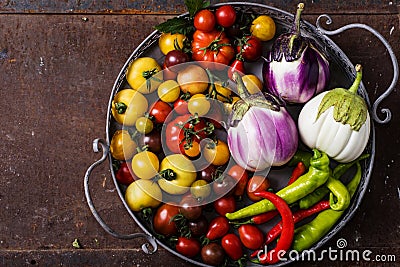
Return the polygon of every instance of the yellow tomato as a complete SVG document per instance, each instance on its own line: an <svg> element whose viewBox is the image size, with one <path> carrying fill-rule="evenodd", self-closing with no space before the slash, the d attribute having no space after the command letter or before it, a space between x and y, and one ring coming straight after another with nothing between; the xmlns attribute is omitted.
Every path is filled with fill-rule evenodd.
<svg viewBox="0 0 400 267"><path fill-rule="evenodd" d="M143 151L141 152L136 154L132 159L132 169L134 173L138 178L145 179L151 179L158 174L159 166L159 162L158 158L153 152L147 151Z"/></svg>
<svg viewBox="0 0 400 267"><path fill-rule="evenodd" d="M186 37L185 35L177 33L176 34L166 33L162 33L159 39L159 47L162 53L165 55L169 52L173 50L177 50L182 49L184 44L183 43Z"/></svg>
<svg viewBox="0 0 400 267"><path fill-rule="evenodd" d="M210 184L207 183L207 181L200 179L202 180L196 180L191 186L190 191L193 196L197 199L203 200L204 199L208 197L211 193L211 188Z"/></svg>
<svg viewBox="0 0 400 267"><path fill-rule="evenodd" d="M165 157L162 161L160 165L160 173L173 171L172 172L173 175L170 175L168 179L164 178L158 180L158 183L162 190L170 194L177 195L186 193L189 189L191 184L195 181L197 176L195 167L190 159L185 156L181 154L172 154Z"/></svg>
<svg viewBox="0 0 400 267"><path fill-rule="evenodd" d="M224 109L227 114L230 114L232 111L233 106L239 99L240 101L240 98L236 96L232 97L232 102L230 103L224 103Z"/></svg>
<svg viewBox="0 0 400 267"><path fill-rule="evenodd" d="M217 142L212 142L206 145L203 151L204 157L207 161L208 162L214 165L219 166L226 164L229 160L230 156L228 145L224 142L220 140L217 140Z"/></svg>
<svg viewBox="0 0 400 267"><path fill-rule="evenodd" d="M154 126L152 121L147 117L141 117L139 118L138 118L135 124L136 129L139 133L146 134L150 133L153 129Z"/></svg>
<svg viewBox="0 0 400 267"><path fill-rule="evenodd" d="M208 88L209 84L209 79L207 74L205 70L201 67L197 65L193 64L185 64L185 68L179 71L177 77L177 81L183 93L189 93L192 95L201 93L205 92Z"/></svg>
<svg viewBox="0 0 400 267"><path fill-rule="evenodd" d="M171 103L175 101L179 98L180 94L180 88L178 83L174 80L167 80L160 84L157 90L158 95L161 100L165 102Z"/></svg>
<svg viewBox="0 0 400 267"><path fill-rule="evenodd" d="M274 21L270 16L266 15L261 15L254 19L250 28L250 31L252 35L256 37L262 41L268 41L272 39L275 35L276 31L276 26Z"/></svg>
<svg viewBox="0 0 400 267"><path fill-rule="evenodd" d="M207 99L204 94L195 94L189 99L188 104L188 108L189 112L193 115L197 114L199 116L203 116L207 114L210 109L211 104L210 103Z"/></svg>
<svg viewBox="0 0 400 267"><path fill-rule="evenodd" d="M110 143L110 152L113 157L114 158L118 160L130 160L136 152L137 146L136 142L132 139L128 131L126 130L117 130L114 134Z"/></svg>
<svg viewBox="0 0 400 267"><path fill-rule="evenodd" d="M135 125L136 121L139 117L142 117L148 108L148 102L146 98L140 93L134 90L130 89L125 89L118 92L113 98L111 111L113 116L118 123L128 126L132 126Z"/></svg>
<svg viewBox="0 0 400 267"><path fill-rule="evenodd" d="M162 69L155 59L150 57L141 57L134 60L129 66L126 74L126 78L129 84L133 89L138 91L144 94L148 94L154 92L157 88L163 81L163 76Z"/></svg>
<svg viewBox="0 0 400 267"><path fill-rule="evenodd" d="M256 75L252 74L247 74L249 75L244 75L242 78L244 84L250 94L254 94L259 92L261 91L263 87L263 83L261 81Z"/></svg>
<svg viewBox="0 0 400 267"><path fill-rule="evenodd" d="M162 192L160 188L157 184L152 181L139 179L139 180L132 182L127 188L125 194L125 199L127 204L132 211L139 211L145 208L155 208L159 206L161 202L162 198Z"/></svg>
<svg viewBox="0 0 400 267"><path fill-rule="evenodd" d="M228 88L223 86L221 82L218 81L214 83L215 87L214 91L212 85L210 85L209 90L209 94L211 98L216 99L223 102L228 102L232 93L232 91Z"/></svg>

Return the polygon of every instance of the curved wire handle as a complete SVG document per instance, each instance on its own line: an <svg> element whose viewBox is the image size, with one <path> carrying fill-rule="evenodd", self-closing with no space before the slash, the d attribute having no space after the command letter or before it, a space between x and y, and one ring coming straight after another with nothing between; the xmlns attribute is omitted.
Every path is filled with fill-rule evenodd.
<svg viewBox="0 0 400 267"><path fill-rule="evenodd" d="M147 254L152 254L157 251L158 247L154 237L150 235L144 233L124 234L120 234L116 232L107 225L98 213L95 208L92 200L90 195L89 186L89 178L93 169L97 166L104 162L107 157L109 151L108 147L104 141L100 139L95 139L93 142L93 151L97 153L98 152L103 151L102 157L91 165L87 170L84 179L84 186L85 196L89 207L92 213L95 218L105 231L114 237L121 239L133 239L139 237L143 237L149 242L142 245L142 250Z"/></svg>
<svg viewBox="0 0 400 267"><path fill-rule="evenodd" d="M381 113L386 114L386 117L382 120L378 117L377 112L378 106L384 98L385 98L392 92L394 88L397 83L399 75L399 68L397 60L395 55L390 45L382 35L374 29L367 25L363 24L357 23L346 25L340 28L331 31L323 29L320 25L320 20L323 18L327 18L326 25L329 25L333 22L330 16L326 14L323 14L318 17L316 22L317 30L323 34L328 35L335 35L340 33L346 30L354 28L361 28L367 30L376 36L385 46L388 51L392 61L393 67L393 78L391 83L384 93L376 99L373 105L372 110L372 118L378 123L384 124L390 121L392 116L391 111L387 108L381 108Z"/></svg>

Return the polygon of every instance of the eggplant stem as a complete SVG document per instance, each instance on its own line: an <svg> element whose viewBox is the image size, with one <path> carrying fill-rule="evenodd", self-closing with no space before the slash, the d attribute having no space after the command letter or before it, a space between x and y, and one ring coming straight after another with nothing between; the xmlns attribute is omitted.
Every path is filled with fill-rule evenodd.
<svg viewBox="0 0 400 267"><path fill-rule="evenodd" d="M352 85L348 90L349 91L352 93L356 94L362 79L362 68L361 64L357 64L355 67L356 73L356 77Z"/></svg>

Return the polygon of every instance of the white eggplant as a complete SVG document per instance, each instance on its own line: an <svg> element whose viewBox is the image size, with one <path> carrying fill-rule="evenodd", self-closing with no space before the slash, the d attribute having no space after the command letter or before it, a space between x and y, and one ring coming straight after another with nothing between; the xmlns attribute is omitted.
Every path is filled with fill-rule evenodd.
<svg viewBox="0 0 400 267"><path fill-rule="evenodd" d="M362 75L362 69L360 64L356 66L357 73L356 78L352 86L348 89L338 88L321 93L306 103L299 114L298 123L299 134L302 142L310 148L315 148L325 152L331 158L339 162L344 163L352 161L359 157L364 150L369 140L370 130L371 124L367 106L363 98L357 95L357 90L361 81Z"/></svg>

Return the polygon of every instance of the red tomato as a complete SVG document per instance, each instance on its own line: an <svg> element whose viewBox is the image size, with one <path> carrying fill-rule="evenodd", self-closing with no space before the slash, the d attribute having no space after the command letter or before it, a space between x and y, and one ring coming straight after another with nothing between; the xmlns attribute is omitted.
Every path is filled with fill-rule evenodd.
<svg viewBox="0 0 400 267"><path fill-rule="evenodd" d="M210 222L206 236L209 240L214 240L222 237L228 233L230 225L229 226L229 222L227 218L222 216L219 216L215 218Z"/></svg>
<svg viewBox="0 0 400 267"><path fill-rule="evenodd" d="M191 221L198 219L202 214L202 207L200 206L198 201L191 195L188 195L184 196L179 204L179 212L186 218Z"/></svg>
<svg viewBox="0 0 400 267"><path fill-rule="evenodd" d="M238 72L239 74L239 75L243 76L245 72L244 62L241 60L236 59L236 60L233 61L228 70L228 76L231 80L234 72Z"/></svg>
<svg viewBox="0 0 400 267"><path fill-rule="evenodd" d="M198 240L194 238L179 237L175 247L178 252L187 257L192 258L199 254L201 250L201 246Z"/></svg>
<svg viewBox="0 0 400 267"><path fill-rule="evenodd" d="M217 70L223 70L230 62L235 56L235 52L234 48L230 45L230 41L224 32L221 32L216 30L209 32L205 32L197 30L193 35L192 48L192 56L193 60L198 61L204 61L214 63L221 63L219 64L214 64L213 67ZM207 67L210 67L210 64L207 64Z"/></svg>
<svg viewBox="0 0 400 267"><path fill-rule="evenodd" d="M179 207L174 205L170 203L165 203L159 207L156 212L156 213L153 218L153 226L156 233L166 236L169 236L174 235L178 233L178 230L176 224L172 219L175 216L179 214Z"/></svg>
<svg viewBox="0 0 400 267"><path fill-rule="evenodd" d="M249 224L244 224L246 225L241 225L238 230L240 239L244 246L252 250L255 250L261 248L261 247L264 243L264 235L260 229L257 226Z"/></svg>
<svg viewBox="0 0 400 267"><path fill-rule="evenodd" d="M196 237L205 236L208 230L208 221L204 215L201 215L197 220L193 221L189 221L188 224L191 234Z"/></svg>
<svg viewBox="0 0 400 267"><path fill-rule="evenodd" d="M169 122L165 128L165 134L166 142L168 149L172 152L176 154L180 154L180 143L181 139L180 136L180 132L182 131L181 127L185 124L190 117L190 113L185 115L179 116L170 122Z"/></svg>
<svg viewBox="0 0 400 267"><path fill-rule="evenodd" d="M235 179L237 183L234 190L234 194L232 195L240 197L244 194L245 190L246 192L246 187L249 179L248 174L246 170L240 166L236 164L237 165L233 165L228 171L228 175L229 175Z"/></svg>
<svg viewBox="0 0 400 267"><path fill-rule="evenodd" d="M230 195L232 193L236 183L234 179L229 175L223 175L216 179L215 179L213 183L212 184L214 193L218 196Z"/></svg>
<svg viewBox="0 0 400 267"><path fill-rule="evenodd" d="M230 5L223 5L216 10L215 13L216 22L221 26L226 27L230 27L235 23L236 17L236 12L234 8Z"/></svg>
<svg viewBox="0 0 400 267"><path fill-rule="evenodd" d="M209 32L213 30L215 26L216 20L214 15L210 10L204 9L196 13L194 17L194 27L198 30L205 32Z"/></svg>
<svg viewBox="0 0 400 267"><path fill-rule="evenodd" d="M242 42L244 43L241 45L237 46L237 52L241 54L244 60L249 61L255 61L259 59L261 57L262 53L262 45L261 41L257 38L253 36L249 36L243 37Z"/></svg>
<svg viewBox="0 0 400 267"><path fill-rule="evenodd" d="M236 209L236 202L234 197L232 196L228 196L217 199L213 203L214 208L219 215L224 216L225 216L226 213L231 213L235 211Z"/></svg>
<svg viewBox="0 0 400 267"><path fill-rule="evenodd" d="M262 199L262 197L256 196L253 194L256 192L266 191L270 186L270 184L268 178L261 176L253 176L248 182L246 190L247 195L249 198L251 200L255 202L256 202Z"/></svg>
<svg viewBox="0 0 400 267"><path fill-rule="evenodd" d="M158 123L162 123L166 122L166 120L169 114L172 110L172 107L167 103L160 100L159 100L152 105L149 112L150 116L153 116L155 122Z"/></svg>
<svg viewBox="0 0 400 267"><path fill-rule="evenodd" d="M215 266L219 266L224 263L225 259L225 254L223 248L217 243L209 243L202 248L201 253L201 258L204 263L208 265Z"/></svg>
<svg viewBox="0 0 400 267"><path fill-rule="evenodd" d="M173 105L174 106L174 110L177 114L182 115L188 114L189 113L188 108L188 102L186 100L182 99L179 99L175 101Z"/></svg>
<svg viewBox="0 0 400 267"><path fill-rule="evenodd" d="M234 261L238 260L243 257L243 251L241 242L239 238L239 237L232 233L226 235L222 238L221 243L222 247L227 255Z"/></svg>
<svg viewBox="0 0 400 267"><path fill-rule="evenodd" d="M163 76L164 80L175 80L177 76L177 73L171 70L164 64L163 67Z"/></svg>
<svg viewBox="0 0 400 267"><path fill-rule="evenodd" d="M119 183L126 185L128 185L138 178L135 176L134 175L132 170L131 169L131 164L126 162L122 162L118 170L115 175L116 178Z"/></svg>

